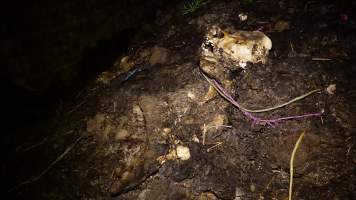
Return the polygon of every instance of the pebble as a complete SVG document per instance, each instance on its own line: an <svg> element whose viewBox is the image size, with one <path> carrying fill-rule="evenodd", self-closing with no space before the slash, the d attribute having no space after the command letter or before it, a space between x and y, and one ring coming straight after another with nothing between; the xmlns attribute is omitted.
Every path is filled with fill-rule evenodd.
<svg viewBox="0 0 356 200"><path fill-rule="evenodd" d="M190 149L187 147L180 145L178 145L176 149L177 158L181 159L182 160L189 160L191 156L190 153Z"/></svg>

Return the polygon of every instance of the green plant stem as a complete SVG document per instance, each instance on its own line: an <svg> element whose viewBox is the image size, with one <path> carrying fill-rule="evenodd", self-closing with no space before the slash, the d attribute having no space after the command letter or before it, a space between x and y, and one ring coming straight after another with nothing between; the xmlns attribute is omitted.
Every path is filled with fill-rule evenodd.
<svg viewBox="0 0 356 200"><path fill-rule="evenodd" d="M305 132L304 130L300 135L295 145L291 155L290 164L290 172L289 189L289 196L288 200L292 200L292 190L293 184L294 168L294 160L296 152L304 136Z"/></svg>
<svg viewBox="0 0 356 200"><path fill-rule="evenodd" d="M258 109L254 110L248 109L243 107L244 110L249 112L254 113L266 112L270 111L275 110L288 105L295 102L305 98L310 95L317 92L321 91L321 89L316 89L314 90L313 90L309 92L295 98L289 101L282 104L267 108L263 109Z"/></svg>

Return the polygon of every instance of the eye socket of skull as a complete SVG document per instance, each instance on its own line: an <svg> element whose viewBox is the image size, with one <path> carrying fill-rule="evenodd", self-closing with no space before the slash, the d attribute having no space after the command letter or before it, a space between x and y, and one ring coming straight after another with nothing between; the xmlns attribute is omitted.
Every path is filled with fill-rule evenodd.
<svg viewBox="0 0 356 200"><path fill-rule="evenodd" d="M220 29L214 29L216 30L212 31L212 36L213 38L217 38L220 39L224 37L224 34L222 30Z"/></svg>
<svg viewBox="0 0 356 200"><path fill-rule="evenodd" d="M223 30L222 32L221 30L217 32L216 37L220 39L224 37L224 35Z"/></svg>
<svg viewBox="0 0 356 200"><path fill-rule="evenodd" d="M213 43L207 42L204 44L204 48L211 52L213 52L214 48L215 47L211 44Z"/></svg>

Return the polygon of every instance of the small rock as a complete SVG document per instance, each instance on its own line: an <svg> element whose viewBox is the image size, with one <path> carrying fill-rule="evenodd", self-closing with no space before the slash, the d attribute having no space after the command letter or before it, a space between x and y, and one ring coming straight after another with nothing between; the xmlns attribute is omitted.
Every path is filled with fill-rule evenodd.
<svg viewBox="0 0 356 200"><path fill-rule="evenodd" d="M140 58L142 59L146 58L150 55L151 51L150 53L149 49L146 49L142 50L139 54Z"/></svg>
<svg viewBox="0 0 356 200"><path fill-rule="evenodd" d="M99 113L93 118L88 120L87 122L87 126L86 128L88 132L92 132L99 131L102 127L103 123L105 120L105 115L101 113Z"/></svg>
<svg viewBox="0 0 356 200"><path fill-rule="evenodd" d="M214 98L217 94L217 93L214 87L213 86L209 86L208 92L206 93L204 97L204 101L201 103L204 103Z"/></svg>
<svg viewBox="0 0 356 200"><path fill-rule="evenodd" d="M175 149L171 149L167 155L165 155L165 159L168 160L173 160L177 159L177 153Z"/></svg>
<svg viewBox="0 0 356 200"><path fill-rule="evenodd" d="M198 200L215 200L219 199L215 196L215 194L211 192L204 192L205 193L201 193L199 196Z"/></svg>
<svg viewBox="0 0 356 200"><path fill-rule="evenodd" d="M160 64L165 64L167 61L169 50L165 48L157 46L153 47L151 56L149 60L149 62L151 65Z"/></svg>
<svg viewBox="0 0 356 200"><path fill-rule="evenodd" d="M326 88L326 92L330 95L331 95L335 94L336 90L336 84L332 84L330 85Z"/></svg>
<svg viewBox="0 0 356 200"><path fill-rule="evenodd" d="M118 141L127 139L129 136L130 135L126 129L121 129L117 131L115 135L115 140L119 140Z"/></svg>
<svg viewBox="0 0 356 200"><path fill-rule="evenodd" d="M240 21L244 21L247 20L248 16L246 14L242 13L241 12L238 16L240 20Z"/></svg>
<svg viewBox="0 0 356 200"><path fill-rule="evenodd" d="M130 70L134 65L134 63L130 58L129 56L124 56L120 61L120 69L125 72Z"/></svg>
<svg viewBox="0 0 356 200"><path fill-rule="evenodd" d="M98 77L96 81L99 83L105 84L105 85L110 83L111 80L115 78L115 73L110 72L106 71L104 72L102 72Z"/></svg>
<svg viewBox="0 0 356 200"><path fill-rule="evenodd" d="M196 95L191 91L188 91L187 95L189 99L190 98L191 100L195 100L196 99Z"/></svg>
<svg viewBox="0 0 356 200"><path fill-rule="evenodd" d="M211 127L216 127L216 128L224 126L224 125L227 121L227 117L225 115L221 114L216 114L218 115L214 116L213 120L206 126Z"/></svg>
<svg viewBox="0 0 356 200"><path fill-rule="evenodd" d="M162 136L167 137L172 131L172 129L167 127L165 128L163 128L162 132Z"/></svg>
<svg viewBox="0 0 356 200"><path fill-rule="evenodd" d="M166 134L168 134L172 132L172 129L167 127L165 128L163 128L163 132Z"/></svg>
<svg viewBox="0 0 356 200"><path fill-rule="evenodd" d="M176 149L176 153L178 158L182 160L186 160L190 159L190 149L187 147L180 145L178 145Z"/></svg>
<svg viewBox="0 0 356 200"><path fill-rule="evenodd" d="M236 187L235 192L235 196L234 200L241 200L242 198L243 195L244 197L244 193L240 188Z"/></svg>
<svg viewBox="0 0 356 200"><path fill-rule="evenodd" d="M143 189L145 190L142 190L140 194L138 196L138 200L145 200L149 198L149 194L151 190L147 189Z"/></svg>
<svg viewBox="0 0 356 200"><path fill-rule="evenodd" d="M201 142L200 141L196 134L195 133L192 137L192 141L196 142L197 143Z"/></svg>
<svg viewBox="0 0 356 200"><path fill-rule="evenodd" d="M256 188L254 184L251 184L250 186L250 190L251 192L255 192Z"/></svg>

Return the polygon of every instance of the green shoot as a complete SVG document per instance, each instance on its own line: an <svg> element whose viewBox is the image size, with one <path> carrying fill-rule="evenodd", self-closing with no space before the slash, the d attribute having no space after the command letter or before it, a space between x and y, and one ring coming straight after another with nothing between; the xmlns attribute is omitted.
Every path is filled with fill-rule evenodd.
<svg viewBox="0 0 356 200"><path fill-rule="evenodd" d="M183 14L185 15L190 14L195 12L202 7L207 3L207 0L191 0L191 1L184 4L183 10Z"/></svg>

